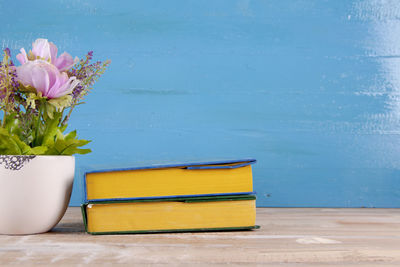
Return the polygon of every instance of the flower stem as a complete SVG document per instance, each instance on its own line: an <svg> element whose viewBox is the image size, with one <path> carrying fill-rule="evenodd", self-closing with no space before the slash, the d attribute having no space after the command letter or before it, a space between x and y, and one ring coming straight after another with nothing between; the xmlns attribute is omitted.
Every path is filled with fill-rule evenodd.
<svg viewBox="0 0 400 267"><path fill-rule="evenodd" d="M67 125L65 124L67 123L69 119L76 104L77 100L78 99L74 99L72 104L71 105L68 113L63 120L61 124L61 126Z"/></svg>
<svg viewBox="0 0 400 267"><path fill-rule="evenodd" d="M2 124L2 128L5 128L5 124L7 115L7 110L4 110L4 114Z"/></svg>
<svg viewBox="0 0 400 267"><path fill-rule="evenodd" d="M33 141L34 146L37 146L38 144L38 139L39 131L41 120L41 118L43 110L43 101L40 100L39 105L40 105L39 107L37 121L35 132L35 136L34 143Z"/></svg>

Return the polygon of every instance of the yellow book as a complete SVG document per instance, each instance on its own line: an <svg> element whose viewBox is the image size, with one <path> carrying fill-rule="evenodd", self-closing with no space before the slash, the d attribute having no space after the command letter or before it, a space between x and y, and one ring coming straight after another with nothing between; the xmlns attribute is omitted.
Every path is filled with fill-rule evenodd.
<svg viewBox="0 0 400 267"><path fill-rule="evenodd" d="M98 170L85 173L85 202L93 201L114 200L167 197L217 195L248 194L253 192L252 172L251 165L257 161L253 159L236 160L177 164L163 165L155 165L125 169Z"/></svg>
<svg viewBox="0 0 400 267"><path fill-rule="evenodd" d="M87 232L93 234L113 234L136 233L167 232L205 231L224 230L234 230L253 229L258 227L255 224L256 213L255 206L255 195L235 195L233 196L197 197L187 198L176 198L152 200L133 200L124 202L118 201L99 202L89 203L82 206L82 211Z"/></svg>

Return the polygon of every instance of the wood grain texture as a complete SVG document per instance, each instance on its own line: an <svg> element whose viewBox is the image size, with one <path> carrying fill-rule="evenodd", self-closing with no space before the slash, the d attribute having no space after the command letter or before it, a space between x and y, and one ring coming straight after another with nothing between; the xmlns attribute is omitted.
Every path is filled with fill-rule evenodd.
<svg viewBox="0 0 400 267"><path fill-rule="evenodd" d="M15 264L24 265L38 264L63 266L70 265L89 265L94 266L111 264L134 265L140 266L155 265L185 266L189 264L199 266L227 265L232 266L347 266L400 266L400 209L329 209L257 208L257 222L262 229L251 231L199 233L96 236L85 234L79 208L71 206L62 221L50 233L27 236L0 236L0 266Z"/></svg>

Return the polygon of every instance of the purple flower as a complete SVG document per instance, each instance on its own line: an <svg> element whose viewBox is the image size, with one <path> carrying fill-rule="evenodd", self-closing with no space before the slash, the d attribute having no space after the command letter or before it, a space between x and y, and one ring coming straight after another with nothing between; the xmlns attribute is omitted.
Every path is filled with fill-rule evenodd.
<svg viewBox="0 0 400 267"><path fill-rule="evenodd" d="M24 64L16 68L17 75L17 79L20 83L26 87L33 87L39 94L39 91L42 95L51 99L56 98L72 93L73 89L79 84L79 80L74 77L68 77L67 72L60 72L58 68L52 64L47 61L38 59L33 61L28 61Z"/></svg>
<svg viewBox="0 0 400 267"><path fill-rule="evenodd" d="M50 42L46 39L42 39L38 38L32 45L32 50L27 54L24 48L19 49L21 53L16 56L18 60L22 65L26 63L31 60L39 59L49 61L61 71L68 71L78 60L78 58L73 59L71 55L65 52L58 57L57 58L58 48L54 43Z"/></svg>
<svg viewBox="0 0 400 267"><path fill-rule="evenodd" d="M9 58L11 55L11 53L9 48L5 48L4 51L7 55Z"/></svg>

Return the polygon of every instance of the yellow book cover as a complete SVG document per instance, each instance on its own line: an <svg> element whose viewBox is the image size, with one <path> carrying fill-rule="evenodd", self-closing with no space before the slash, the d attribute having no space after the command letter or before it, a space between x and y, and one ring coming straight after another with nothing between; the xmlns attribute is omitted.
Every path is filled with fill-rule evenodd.
<svg viewBox="0 0 400 267"><path fill-rule="evenodd" d="M243 159L239 160L231 160L204 162L146 166L140 167L121 169L99 170L86 172L84 181L85 197L85 202L92 201L115 200L148 198L190 196L220 195L245 194L253 193L252 169L250 165L257 161L253 159Z"/></svg>
<svg viewBox="0 0 400 267"><path fill-rule="evenodd" d="M256 212L254 195L234 195L232 196L198 197L186 198L177 198L150 200L110 201L89 203L82 205L82 210L86 231L92 234L113 234L136 233L169 232L216 231L217 230L241 230L258 228L255 224Z"/></svg>

